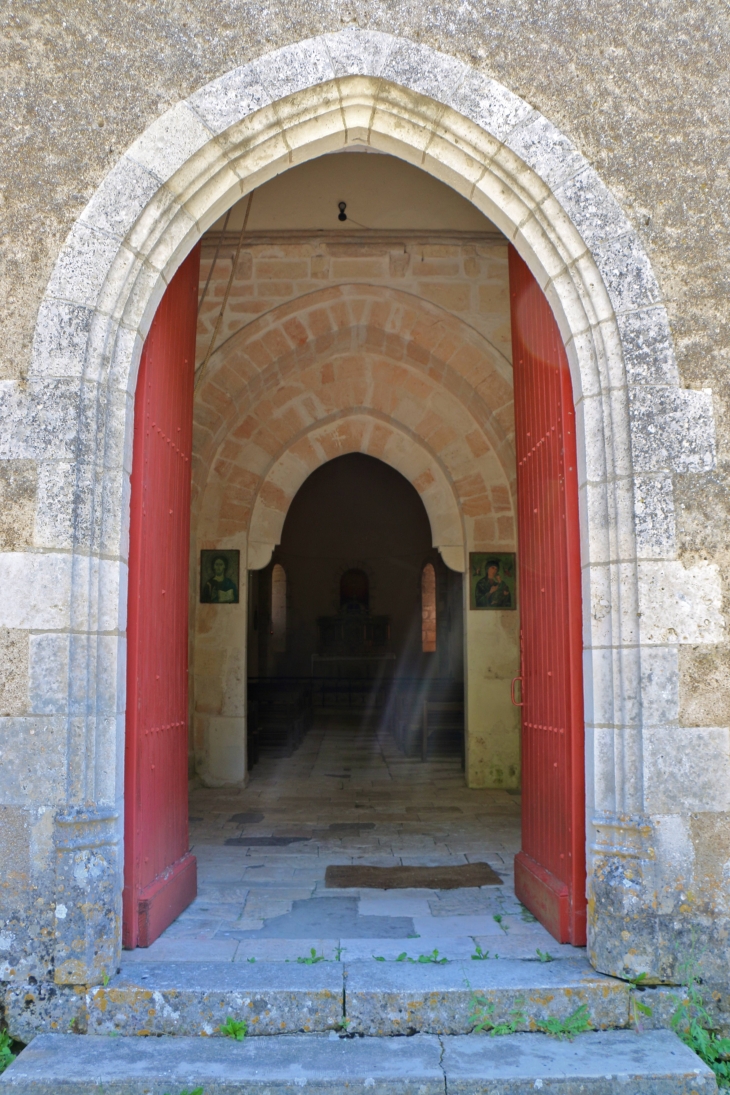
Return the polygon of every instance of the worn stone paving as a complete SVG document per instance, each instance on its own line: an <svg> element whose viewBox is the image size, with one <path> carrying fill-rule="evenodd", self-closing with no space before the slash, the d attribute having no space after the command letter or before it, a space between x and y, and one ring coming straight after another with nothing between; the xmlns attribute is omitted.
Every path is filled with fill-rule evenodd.
<svg viewBox="0 0 730 1095"><path fill-rule="evenodd" d="M249 784L243 791L196 789L190 794L191 842L198 859L199 893L195 901L150 948L124 953L124 964L155 961L292 961L314 955L334 959L417 957L434 952L453 960L481 953L491 957L535 959L539 950L560 958L583 955L582 949L558 945L518 902L513 889L513 859L520 842L520 797L504 791L467 789L458 756L437 756L426 762L403 756L390 735L358 713L321 713L297 751L289 758L264 755L252 771ZM422 890L325 889L325 868L330 864L413 865L451 865L476 861L487 861L503 879L502 885L449 891Z"/></svg>
<svg viewBox="0 0 730 1095"><path fill-rule="evenodd" d="M284 1035L236 1042L229 1038L171 1037L147 1038L42 1034L0 1078L0 1091L20 1095L89 1095L137 1095L204 1088L209 1095L278 1095L305 1090L312 1095L339 1095L344 1091L371 1091L376 1095L459 1095L527 1095L539 1090L556 1095L613 1095L618 1091L633 1095L712 1095L718 1091L713 1073L672 1031L614 1031L581 1033L572 1041L547 1038L543 1034L519 1033L500 1037L415 1035L407 1038L346 1038L333 1031L328 1034Z"/></svg>

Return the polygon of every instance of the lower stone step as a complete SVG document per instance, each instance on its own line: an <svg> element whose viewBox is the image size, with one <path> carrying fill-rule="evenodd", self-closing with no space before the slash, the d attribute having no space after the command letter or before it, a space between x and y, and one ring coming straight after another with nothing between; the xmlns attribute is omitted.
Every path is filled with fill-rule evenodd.
<svg viewBox="0 0 730 1095"><path fill-rule="evenodd" d="M581 1034L571 1041L560 1041L541 1034L515 1034L492 1038L485 1035L372 1038L331 1035L288 1035L243 1040L172 1037L151 1038L60 1035L39 1035L0 1078L0 1095L166 1095L257 1095L284 1095L289 1092L312 1095L339 1095L343 1092L364 1092L370 1095L521 1095L538 1091L558 1095L708 1095L717 1090L713 1073L670 1031L637 1032L621 1030Z"/></svg>

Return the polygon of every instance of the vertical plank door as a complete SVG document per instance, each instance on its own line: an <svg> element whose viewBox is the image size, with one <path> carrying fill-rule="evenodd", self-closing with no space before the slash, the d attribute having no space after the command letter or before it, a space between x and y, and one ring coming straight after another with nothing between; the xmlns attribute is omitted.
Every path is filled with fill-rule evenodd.
<svg viewBox="0 0 730 1095"><path fill-rule="evenodd" d="M198 245L185 260L165 291L143 349L135 398L129 561L126 747L125 766L125 878L123 898L123 947L149 946L196 896L196 861L188 846L188 623L191 462L194 365L200 250Z"/></svg>
<svg viewBox="0 0 730 1095"><path fill-rule="evenodd" d="M549 304L526 264L510 245L509 262L515 399L518 529L518 569L521 636L522 720L522 848L515 862L516 895L560 943L586 944L585 800L581 582L575 420L571 380L565 348Z"/></svg>

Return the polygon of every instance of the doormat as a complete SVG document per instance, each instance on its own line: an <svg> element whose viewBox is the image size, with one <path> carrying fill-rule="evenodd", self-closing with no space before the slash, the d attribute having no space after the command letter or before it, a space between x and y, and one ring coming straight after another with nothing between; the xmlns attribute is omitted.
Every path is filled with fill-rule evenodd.
<svg viewBox="0 0 730 1095"><path fill-rule="evenodd" d="M284 847L292 844L311 840L311 836L299 836L283 837L271 836L265 837L243 837L229 838L224 841L226 846L243 847Z"/></svg>
<svg viewBox="0 0 730 1095"><path fill-rule="evenodd" d="M330 866L326 867L325 882L326 888L355 888L398 889L420 888L439 890L482 887L488 885L502 885L502 878L486 863L471 863L444 867L416 866L402 866L388 867L352 865Z"/></svg>

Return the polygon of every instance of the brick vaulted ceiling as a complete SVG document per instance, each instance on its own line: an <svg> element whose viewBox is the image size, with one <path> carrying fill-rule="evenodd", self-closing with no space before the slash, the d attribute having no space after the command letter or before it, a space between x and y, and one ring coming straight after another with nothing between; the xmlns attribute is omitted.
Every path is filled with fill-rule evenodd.
<svg viewBox="0 0 730 1095"><path fill-rule="evenodd" d="M430 518L435 546L459 551L514 547L514 503L513 395L510 363L487 339L462 320L417 296L390 288L348 284L322 288L272 310L229 337L211 358L196 393L194 427L193 512L203 543L247 532L251 543L276 544L290 503L302 482L316 467L339 455L359 450L387 461L409 479L421 495Z"/></svg>

